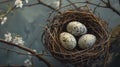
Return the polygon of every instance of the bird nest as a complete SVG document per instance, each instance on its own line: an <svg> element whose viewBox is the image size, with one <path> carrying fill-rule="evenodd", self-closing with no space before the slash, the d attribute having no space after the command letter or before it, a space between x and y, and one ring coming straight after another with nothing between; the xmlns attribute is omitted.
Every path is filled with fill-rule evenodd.
<svg viewBox="0 0 120 67"><path fill-rule="evenodd" d="M108 49L109 48L108 45L109 45L108 42L109 37L107 29L107 24L99 18L94 15L93 14L93 13L87 10L69 10L65 12L64 12L53 17L50 21L46 27L46 30L45 30L42 38L43 42L44 45L47 50L51 53L53 57L64 63L70 63L75 64L79 63L80 64L89 64L96 60L98 61L102 59L104 60L106 55L107 55ZM66 32L66 25L70 22L72 21L78 21L85 25L86 26L88 30L87 33L92 34L94 34L96 36L97 40L95 44L90 48L85 49L81 49L76 47L76 48L72 50L68 50L63 47L60 42L59 37L60 33L65 32ZM78 39L78 37L74 37L77 39Z"/></svg>

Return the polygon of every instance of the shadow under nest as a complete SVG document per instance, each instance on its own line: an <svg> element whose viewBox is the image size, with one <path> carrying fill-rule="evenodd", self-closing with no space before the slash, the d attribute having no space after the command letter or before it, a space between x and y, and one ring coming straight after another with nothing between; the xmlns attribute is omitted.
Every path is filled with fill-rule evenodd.
<svg viewBox="0 0 120 67"><path fill-rule="evenodd" d="M108 43L109 38L109 34L107 30L107 26L106 23L99 18L97 17L91 12L87 10L69 10L65 12L64 12L61 14L59 14L53 17L53 19L51 19L47 26L46 30L45 30L42 38L43 42L44 45L47 50L51 53L53 57L64 63L80 64L79 65L79 66L92 65L93 63L100 64L100 62L105 63L102 61L105 61L107 54L109 51L109 41ZM90 48L84 49L84 50L77 47L76 48L72 50L68 50L61 46L59 39L59 34L63 32L66 32L66 25L70 22L72 21L78 21L82 23L87 27L88 31L87 33L92 34L94 34L96 36L97 40L95 44ZM74 37L78 40L79 37Z"/></svg>

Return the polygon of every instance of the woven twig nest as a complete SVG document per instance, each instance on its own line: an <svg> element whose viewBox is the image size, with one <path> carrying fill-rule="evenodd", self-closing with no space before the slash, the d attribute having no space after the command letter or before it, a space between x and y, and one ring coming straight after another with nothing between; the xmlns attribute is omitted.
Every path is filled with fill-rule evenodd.
<svg viewBox="0 0 120 67"><path fill-rule="evenodd" d="M108 40L109 36L108 34L107 27L106 23L105 23L100 19L92 14L90 11L86 10L69 10L61 14L59 14L53 17L53 19L51 19L49 23L46 27L46 30L44 31L43 38L43 42L45 47L53 56L55 58L64 63L71 63L73 64L78 63L85 64L83 63L87 64L95 60L96 59L104 58L105 59L106 54L108 50ZM88 48L83 50L76 47L76 48L72 50L68 50L62 47L60 42L59 37L60 33L65 32L66 32L66 25L70 22L72 21L78 21L84 24L88 29L88 33L93 34L96 36L97 40L95 44L94 44L92 48Z"/></svg>

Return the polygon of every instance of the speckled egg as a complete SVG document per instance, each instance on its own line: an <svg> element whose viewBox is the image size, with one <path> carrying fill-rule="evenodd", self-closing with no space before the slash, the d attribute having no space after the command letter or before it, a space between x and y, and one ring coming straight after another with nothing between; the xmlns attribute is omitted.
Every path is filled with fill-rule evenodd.
<svg viewBox="0 0 120 67"><path fill-rule="evenodd" d="M71 34L66 32L62 32L59 37L61 45L65 48L69 50L71 50L75 48L77 43L75 37Z"/></svg>
<svg viewBox="0 0 120 67"><path fill-rule="evenodd" d="M89 48L93 46L95 44L96 40L96 36L92 34L84 34L86 35L82 35L79 39L78 42L78 46L83 49Z"/></svg>
<svg viewBox="0 0 120 67"><path fill-rule="evenodd" d="M73 21L69 23L68 23L67 27L67 31L72 34L76 36L79 36L84 34L87 33L87 29L85 25L77 21Z"/></svg>

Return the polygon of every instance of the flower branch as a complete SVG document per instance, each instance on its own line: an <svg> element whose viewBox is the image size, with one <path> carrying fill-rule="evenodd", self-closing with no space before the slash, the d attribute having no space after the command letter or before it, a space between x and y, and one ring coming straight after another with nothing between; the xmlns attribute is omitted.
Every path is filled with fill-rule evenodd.
<svg viewBox="0 0 120 67"><path fill-rule="evenodd" d="M39 60L44 62L44 63L48 65L48 67L53 67L51 63L50 63L42 57L42 56L31 49L22 45L17 45L13 43L5 41L2 39L0 39L0 42L3 43L7 44L8 45L13 46L26 51L30 53L34 56L38 58Z"/></svg>
<svg viewBox="0 0 120 67"><path fill-rule="evenodd" d="M6 50L12 52L13 52L20 55L27 55L32 56L34 55L30 54L19 52L18 51L7 48L3 47L0 46L0 49Z"/></svg>

